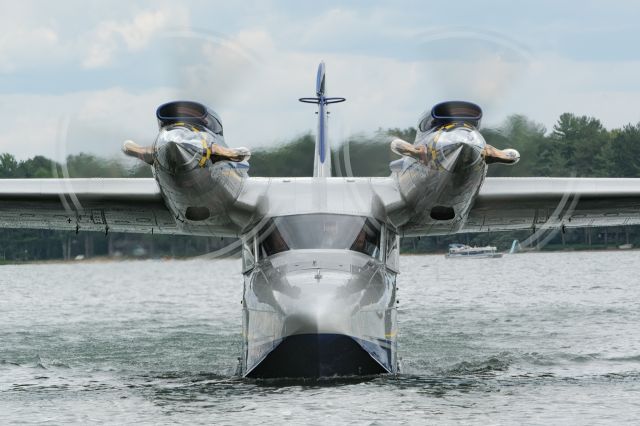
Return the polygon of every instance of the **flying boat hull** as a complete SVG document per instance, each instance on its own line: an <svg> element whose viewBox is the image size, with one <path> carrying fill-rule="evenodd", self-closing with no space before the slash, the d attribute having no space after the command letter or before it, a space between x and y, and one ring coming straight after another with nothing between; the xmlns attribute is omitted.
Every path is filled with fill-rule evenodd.
<svg viewBox="0 0 640 426"><path fill-rule="evenodd" d="M325 377L393 373L397 371L396 336L395 273L385 268L384 264L364 254L342 250L297 250L275 255L258 264L245 278L243 320L244 344L242 362L242 375L261 378L284 377Z"/></svg>

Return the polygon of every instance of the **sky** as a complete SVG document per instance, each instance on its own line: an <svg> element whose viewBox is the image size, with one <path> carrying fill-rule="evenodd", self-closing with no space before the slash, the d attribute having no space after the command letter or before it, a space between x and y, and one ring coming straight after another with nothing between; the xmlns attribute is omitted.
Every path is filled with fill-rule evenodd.
<svg viewBox="0 0 640 426"><path fill-rule="evenodd" d="M143 145L152 143L157 133L156 108L169 100L188 99L205 103L222 117L227 145L253 148L274 145L315 129L314 106L297 102L298 97L314 96L315 74L319 61L326 61L328 95L346 97L348 102L331 107L330 136L334 146L354 134L371 134L380 128L415 126L420 115L437 102L452 99L475 101L484 109L484 126L499 126L509 114L523 114L550 129L563 111L597 117L609 128L640 122L640 24L640 3L628 1L554 1L518 2L498 0L445 2L419 1L245 1L241 2L219 1L12 1L0 0L0 121L0 152L10 152L21 160L40 154L59 160L71 153L85 152L117 157L123 141L130 138Z"/></svg>

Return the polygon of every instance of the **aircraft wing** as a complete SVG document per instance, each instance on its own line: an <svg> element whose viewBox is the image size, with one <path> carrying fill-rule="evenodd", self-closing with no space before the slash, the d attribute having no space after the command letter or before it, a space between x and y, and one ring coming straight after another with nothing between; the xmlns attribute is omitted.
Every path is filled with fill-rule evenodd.
<svg viewBox="0 0 640 426"><path fill-rule="evenodd" d="M159 187L154 179L135 179L131 178L113 179L92 178L90 179L0 179L0 228L23 228L86 231L148 233L176 234L180 233L175 220L163 201Z"/></svg>
<svg viewBox="0 0 640 426"><path fill-rule="evenodd" d="M626 178L486 178L470 212L466 224L460 232L482 232L527 229L535 230L548 228L632 225L640 224L640 179Z"/></svg>

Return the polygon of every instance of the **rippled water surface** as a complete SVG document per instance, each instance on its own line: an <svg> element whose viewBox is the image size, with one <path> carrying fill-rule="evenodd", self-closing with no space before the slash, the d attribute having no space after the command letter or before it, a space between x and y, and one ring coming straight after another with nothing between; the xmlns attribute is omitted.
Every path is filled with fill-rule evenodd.
<svg viewBox="0 0 640 426"><path fill-rule="evenodd" d="M522 254L496 259L445 260L442 256L403 256L399 282L399 343L403 374L393 377L295 382L263 382L234 378L240 349L241 299L240 263L236 260L153 261L0 266L0 423L188 423L227 424L280 422L322 424L493 424L637 424L640 411L640 252L604 252L596 253Z"/></svg>

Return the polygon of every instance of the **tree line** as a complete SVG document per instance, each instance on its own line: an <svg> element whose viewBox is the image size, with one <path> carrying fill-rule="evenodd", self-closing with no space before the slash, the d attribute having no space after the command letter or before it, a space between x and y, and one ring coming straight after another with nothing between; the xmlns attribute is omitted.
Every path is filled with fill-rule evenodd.
<svg viewBox="0 0 640 426"><path fill-rule="evenodd" d="M489 167L488 176L524 177L528 176L625 177L640 177L640 124L629 124L619 128L606 129L598 118L563 113L551 130L522 115L511 115L498 127L480 129L488 143L499 148L515 148L521 153L521 161L512 167L496 165ZM87 232L79 234L59 231L1 229L0 234L0 260L21 260L63 258L100 255L187 256L206 253L229 243L218 238L179 236L120 234L105 235ZM103 158L84 153L69 155L63 165L40 155L20 162L11 153L0 154L0 178L103 177L151 177L151 167L140 163L132 167L127 162L117 158ZM356 134L332 149L334 176L389 176L389 163L399 158L388 149L391 136L413 142L416 132L415 128L379 129L372 134ZM251 159L250 175L269 177L283 176L302 177L311 175L315 140L310 132L272 147L255 149ZM640 231L634 227L578 230L569 230L553 239L546 249L573 247L599 248L628 242L640 244ZM505 250L514 239L527 239L528 231L504 233L470 234L403 240L403 251L408 252L425 252L442 250L452 241L479 245L494 244Z"/></svg>

